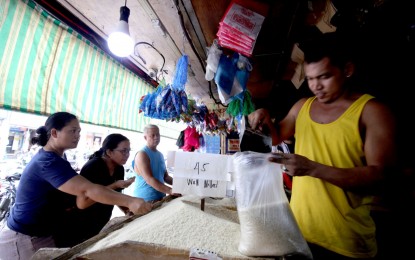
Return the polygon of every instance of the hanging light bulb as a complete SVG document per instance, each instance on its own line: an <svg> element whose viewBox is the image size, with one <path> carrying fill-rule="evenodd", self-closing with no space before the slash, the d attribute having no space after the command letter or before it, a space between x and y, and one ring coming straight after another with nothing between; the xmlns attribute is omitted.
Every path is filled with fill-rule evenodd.
<svg viewBox="0 0 415 260"><path fill-rule="evenodd" d="M108 46L111 52L117 56L121 57L125 57L129 55L133 52L134 46L134 42L130 36L129 31L128 18L130 14L130 9L125 5L120 8L120 20L115 31L110 34L108 40Z"/></svg>

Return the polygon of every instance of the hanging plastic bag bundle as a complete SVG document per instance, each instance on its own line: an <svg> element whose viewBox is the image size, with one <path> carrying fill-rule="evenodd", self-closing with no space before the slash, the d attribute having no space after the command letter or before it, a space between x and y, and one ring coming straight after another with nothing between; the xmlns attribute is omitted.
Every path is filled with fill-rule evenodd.
<svg viewBox="0 0 415 260"><path fill-rule="evenodd" d="M186 55L182 55L179 59L177 64L176 67L175 74L172 85L173 89L178 90L185 90L185 85L187 81L187 76L188 68L187 70L188 64L188 56Z"/></svg>
<svg viewBox="0 0 415 260"><path fill-rule="evenodd" d="M177 118L182 112L182 101L180 96L179 95L176 91L172 90L170 96L171 94L171 102L173 107L171 108L175 111L173 113Z"/></svg>
<svg viewBox="0 0 415 260"><path fill-rule="evenodd" d="M148 107L144 104L146 104L149 98L149 94L145 95L144 95L140 98L139 107L139 113L143 113L141 112L147 113L146 108Z"/></svg>
<svg viewBox="0 0 415 260"><path fill-rule="evenodd" d="M164 86L163 85L159 85L156 91L148 94L142 98L142 101L140 105L140 111L144 112L145 116L158 119L170 119L179 118L182 113L187 113L188 107L188 102L187 95L185 92L185 86L187 79L187 75L188 59L187 55L183 55L179 60L176 69L175 75L172 84Z"/></svg>
<svg viewBox="0 0 415 260"><path fill-rule="evenodd" d="M219 61L222 54L222 49L221 51L220 47L217 42L217 39L215 39L212 44L208 49L207 65L206 66L205 78L207 81L211 81L213 79L218 67Z"/></svg>
<svg viewBox="0 0 415 260"><path fill-rule="evenodd" d="M242 94L244 95L239 95L230 102L226 111L229 115L236 117L239 119L243 116L246 116L255 111L255 107L252 101L251 95L250 94L248 90L245 90Z"/></svg>
<svg viewBox="0 0 415 260"><path fill-rule="evenodd" d="M269 153L267 154L247 151L245 152L238 152L233 155L234 176L237 208L240 224L241 234L238 249L241 253L247 256L274 256L301 255L312 260L311 252L298 226L290 207L284 190L281 167L274 163L268 161L269 156L275 156Z"/></svg>
<svg viewBox="0 0 415 260"><path fill-rule="evenodd" d="M234 53L231 58L225 55L221 55L218 66L215 76L214 80L218 87L218 91L221 102L225 104L229 104L232 100L236 98L240 95L242 98L246 89L250 71L252 70L252 66L247 58L237 53Z"/></svg>
<svg viewBox="0 0 415 260"><path fill-rule="evenodd" d="M185 85L187 81L188 65L188 56L186 55L182 55L178 61L176 68L175 74L172 85L170 86L175 96L173 99L174 107L175 107L178 114L186 113L188 108L188 100L187 95L185 91Z"/></svg>
<svg viewBox="0 0 415 260"><path fill-rule="evenodd" d="M160 84L157 88L155 92L147 94L141 98L140 108L140 112L144 112L145 116L158 119L170 119L179 118L182 113L186 113L188 108L187 107L188 103L187 96L185 92L185 86L187 79L187 73L188 59L186 55L183 55L179 60L176 69L175 78L174 76L173 84L169 85Z"/></svg>
<svg viewBox="0 0 415 260"><path fill-rule="evenodd" d="M152 118L157 118L157 98L162 92L164 88L163 86L159 85L156 91L152 93L151 97L148 102L150 106L148 116Z"/></svg>
<svg viewBox="0 0 415 260"><path fill-rule="evenodd" d="M168 106L171 100L171 90L169 86L167 86L162 89L162 90L157 96L155 100L156 104L156 109L155 118L162 119L167 118L169 117L168 112Z"/></svg>
<svg viewBox="0 0 415 260"><path fill-rule="evenodd" d="M162 92L163 88L160 84L153 93L148 93L146 96L142 97L142 101L140 105L139 109L144 112L144 115L148 117L152 117L157 113L156 108L157 108L156 101L157 96Z"/></svg>

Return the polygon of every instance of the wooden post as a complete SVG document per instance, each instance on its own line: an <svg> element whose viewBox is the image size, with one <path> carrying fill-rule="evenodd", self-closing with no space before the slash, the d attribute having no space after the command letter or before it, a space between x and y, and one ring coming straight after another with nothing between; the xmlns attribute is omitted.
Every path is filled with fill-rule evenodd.
<svg viewBox="0 0 415 260"><path fill-rule="evenodd" d="M205 198L202 198L201 201L201 210L204 211L205 203Z"/></svg>

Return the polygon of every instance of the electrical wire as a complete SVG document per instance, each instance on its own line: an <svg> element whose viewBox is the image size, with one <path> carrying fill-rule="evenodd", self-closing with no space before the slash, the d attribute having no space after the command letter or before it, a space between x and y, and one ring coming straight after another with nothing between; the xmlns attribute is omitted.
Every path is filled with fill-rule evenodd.
<svg viewBox="0 0 415 260"><path fill-rule="evenodd" d="M142 56L140 55L138 51L136 51L136 48L138 45L145 44L151 47L158 53L159 53L163 60L163 63L159 71L160 71L160 75L158 75L156 72L156 80L159 81L159 76L164 76L163 75L164 73L163 69L165 64L165 58L163 54L155 47L151 44L147 42L137 42L134 46L134 54L142 60L145 65L146 63L146 62Z"/></svg>

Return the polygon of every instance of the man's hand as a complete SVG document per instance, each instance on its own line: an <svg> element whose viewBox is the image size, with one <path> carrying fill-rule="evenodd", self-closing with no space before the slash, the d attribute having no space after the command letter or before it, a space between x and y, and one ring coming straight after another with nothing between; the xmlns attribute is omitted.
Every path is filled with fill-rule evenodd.
<svg viewBox="0 0 415 260"><path fill-rule="evenodd" d="M179 193L173 193L169 195L172 195L170 196L176 197L180 197L183 195Z"/></svg>
<svg viewBox="0 0 415 260"><path fill-rule="evenodd" d="M251 128L255 130L259 130L262 131L264 125L269 127L270 128L272 127L272 123L271 118L268 111L267 110L262 108L255 111L248 115L248 122Z"/></svg>
<svg viewBox="0 0 415 260"><path fill-rule="evenodd" d="M172 192L172 188L169 188L167 193L166 194L176 197L180 197L183 195L179 193L174 193Z"/></svg>
<svg viewBox="0 0 415 260"><path fill-rule="evenodd" d="M315 171L317 164L305 157L297 154L279 153L273 153L268 160L282 165L284 172L292 176L311 176L313 171Z"/></svg>
<svg viewBox="0 0 415 260"><path fill-rule="evenodd" d="M272 145L276 145L280 143L283 140L281 140L278 132L276 127L273 122L272 118L267 110L262 108L255 111L248 115L248 122L252 130L258 130L263 133L272 137Z"/></svg>

